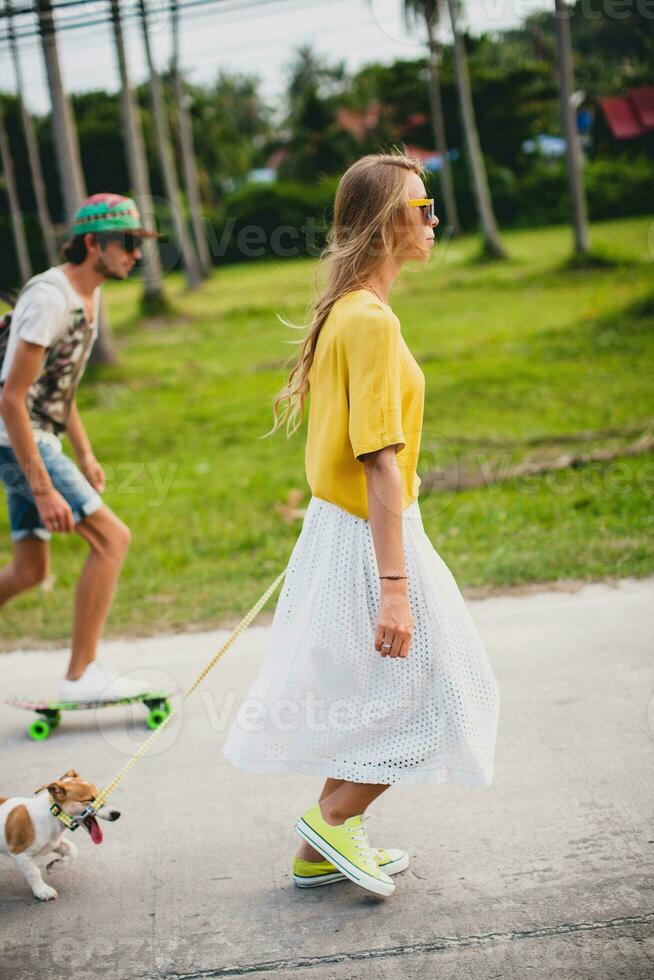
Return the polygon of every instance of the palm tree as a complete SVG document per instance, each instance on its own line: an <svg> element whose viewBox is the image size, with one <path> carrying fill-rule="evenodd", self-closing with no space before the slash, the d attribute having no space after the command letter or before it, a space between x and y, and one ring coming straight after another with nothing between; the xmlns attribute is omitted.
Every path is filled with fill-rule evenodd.
<svg viewBox="0 0 654 980"><path fill-rule="evenodd" d="M404 0L405 19L409 22L424 18L427 34L428 53L427 64L429 75L429 92L431 112L431 119L436 149L442 160L440 173L441 189L447 222L452 235L456 236L461 233L450 162L448 154L439 75L440 46L436 37L436 31L443 12L443 0Z"/></svg>
<svg viewBox="0 0 654 980"><path fill-rule="evenodd" d="M63 87L51 0L37 0L39 28L52 107L52 121L56 155L67 221L71 223L75 212L86 195L86 191L80 156L79 147L72 109ZM99 329L92 356L94 363L115 363L116 357L109 321L103 301L100 302Z"/></svg>
<svg viewBox="0 0 654 980"><path fill-rule="evenodd" d="M575 254L583 256L590 253L587 210L582 169L582 158L576 122L576 111L573 102L574 82L572 49L569 18L570 12L564 0L555 0L555 20L562 120L563 130L566 142L566 160L572 207Z"/></svg>
<svg viewBox="0 0 654 980"><path fill-rule="evenodd" d="M20 275L22 284L32 276L32 270L22 214L17 189L14 169L4 122L4 114L2 105L0 101L0 159L2 163L13 231Z"/></svg>
<svg viewBox="0 0 654 980"><path fill-rule="evenodd" d="M198 183L198 173L193 140L191 119L188 107L190 101L183 76L179 66L179 10L177 0L171 0L172 51L171 70L177 114L178 130L184 183L190 210L193 233L202 273L207 277L211 268L211 260L202 220L201 205Z"/></svg>
<svg viewBox="0 0 654 980"><path fill-rule="evenodd" d="M143 136L137 103L130 83L121 21L120 0L110 0L115 48L121 82L121 92L122 114L130 180L139 209L144 216L152 213L152 197ZM152 246L144 248L141 270L144 286L144 296L147 304L162 300L161 264L157 245L153 242Z"/></svg>
<svg viewBox="0 0 654 980"><path fill-rule="evenodd" d="M154 64L149 36L148 20L145 0L139 0L139 8L146 59L148 65L151 101L156 130L160 161L166 193L170 206L175 229L182 256L182 260L189 288L196 288L201 280L197 255L187 229L174 159L160 78Z"/></svg>
<svg viewBox="0 0 654 980"><path fill-rule="evenodd" d="M56 261L56 246L54 230L48 207L45 185L36 136L32 119L23 96L24 89L21 69L13 26L11 0L5 0L5 12L7 20L7 31L14 69L17 93L20 106L23 130L27 149L33 189L43 239L49 264L54 265Z"/></svg>
<svg viewBox="0 0 654 980"><path fill-rule="evenodd" d="M482 155L472 97L468 67L464 41L458 24L459 0L447 0L453 39L454 61L462 124L478 217L483 237L486 252L495 258L507 258L506 252L501 240L493 208L484 161Z"/></svg>
<svg viewBox="0 0 654 980"><path fill-rule="evenodd" d="M61 74L51 0L38 0L39 29L52 107L52 121L54 141L60 181L67 221L71 222L75 212L86 195L76 130L71 106L64 90Z"/></svg>

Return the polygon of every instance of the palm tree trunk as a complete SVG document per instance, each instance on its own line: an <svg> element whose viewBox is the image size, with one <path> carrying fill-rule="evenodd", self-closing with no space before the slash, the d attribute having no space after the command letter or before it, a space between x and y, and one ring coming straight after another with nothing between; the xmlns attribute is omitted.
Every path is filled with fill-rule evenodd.
<svg viewBox="0 0 654 980"><path fill-rule="evenodd" d="M191 118L188 108L189 99L184 79L179 67L179 12L177 0L171 0L172 46L171 66L177 113L178 128L184 183L190 210L194 239L202 273L206 278L211 268L211 260L207 240L202 222L201 203L198 184L197 164L193 142Z"/></svg>
<svg viewBox="0 0 654 980"><path fill-rule="evenodd" d="M130 83L121 20L120 0L110 0L115 47L121 83L122 114L130 182L142 217L151 219L154 211L143 136L137 103ZM162 300L161 267L160 257L156 241L145 242L141 271L144 287L144 295L147 301Z"/></svg>
<svg viewBox="0 0 654 980"><path fill-rule="evenodd" d="M52 119L55 150L67 222L71 222L75 212L86 195L86 191L81 164L79 149L71 105L64 91L60 68L51 0L38 0L39 27L52 107Z"/></svg>
<svg viewBox="0 0 654 980"><path fill-rule="evenodd" d="M67 221L71 224L75 212L86 196L86 190L72 108L64 90L62 81L51 0L38 0L38 11L39 27L52 107L52 120L56 155ZM92 352L93 363L110 364L117 360L109 321L104 303L101 299L98 336Z"/></svg>
<svg viewBox="0 0 654 980"><path fill-rule="evenodd" d="M11 5L10 0L5 0L5 11L7 19L7 30L14 68L17 92L20 105L22 123L27 150L34 196L47 258L50 265L54 265L57 258L56 242L54 230L48 207L45 185L36 136L32 119L24 99L24 88L22 74L13 26Z"/></svg>
<svg viewBox="0 0 654 980"><path fill-rule="evenodd" d="M138 0L145 51L150 77L150 88L153 116L154 116L160 160L165 187L189 288L194 288L199 285L201 278L196 252L187 228L177 176L160 78L154 64L149 37L149 33L145 0Z"/></svg>
<svg viewBox="0 0 654 980"><path fill-rule="evenodd" d="M454 60L462 122L477 211L486 251L495 258L507 258L506 252L502 243L493 209L486 171L481 150L472 97L465 46L457 24L457 0L447 0L453 36Z"/></svg>
<svg viewBox="0 0 654 980"><path fill-rule="evenodd" d="M14 168L5 127L3 109L0 103L0 157L4 173L5 183L16 250L19 271L22 286L32 275L32 270L22 214L16 185Z"/></svg>
<svg viewBox="0 0 654 980"><path fill-rule="evenodd" d="M436 149L441 156L442 164L440 174L441 186L446 218L452 236L458 236L461 232L457 208L451 167L448 154L438 66L438 46L434 33L432 18L427 15L426 20L429 50L428 60L429 80L429 88L432 124Z"/></svg>
<svg viewBox="0 0 654 980"><path fill-rule="evenodd" d="M564 0L555 0L555 17L562 125L566 143L566 160L572 208L574 239L574 249L577 255L587 255L590 251L587 210L582 169L582 158L576 122L576 113L572 100L574 89L573 60L569 18L570 12Z"/></svg>

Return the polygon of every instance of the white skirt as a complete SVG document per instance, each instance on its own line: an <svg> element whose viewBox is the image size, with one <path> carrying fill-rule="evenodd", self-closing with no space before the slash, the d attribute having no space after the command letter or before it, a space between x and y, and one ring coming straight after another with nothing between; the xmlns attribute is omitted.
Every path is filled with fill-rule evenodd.
<svg viewBox="0 0 654 980"><path fill-rule="evenodd" d="M409 599L415 626L407 658L384 657L373 647L380 600L379 574L370 522L313 495L305 514L302 529L292 551L270 629L263 664L229 730L223 750L230 763L249 772L296 772L365 783L453 783L484 786L491 783L499 709L499 690L479 634L451 572L426 536L417 499L403 511L403 539Z"/></svg>

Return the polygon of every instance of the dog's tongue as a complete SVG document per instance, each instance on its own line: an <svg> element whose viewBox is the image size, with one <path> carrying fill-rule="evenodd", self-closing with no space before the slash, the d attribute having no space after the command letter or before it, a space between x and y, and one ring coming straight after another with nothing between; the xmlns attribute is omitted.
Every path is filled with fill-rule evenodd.
<svg viewBox="0 0 654 980"><path fill-rule="evenodd" d="M94 844L99 844L103 841L103 836L102 831L95 817L91 816L88 818L90 826L90 832L91 838Z"/></svg>

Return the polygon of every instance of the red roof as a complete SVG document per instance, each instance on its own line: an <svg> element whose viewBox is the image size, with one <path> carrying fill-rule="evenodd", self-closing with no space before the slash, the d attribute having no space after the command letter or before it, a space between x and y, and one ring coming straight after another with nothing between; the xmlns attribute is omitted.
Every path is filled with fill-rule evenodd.
<svg viewBox="0 0 654 980"><path fill-rule="evenodd" d="M381 106L377 100L373 100L366 108L364 112L355 112L343 106L338 106L336 117L340 126L356 138L360 140L364 139L368 134L376 129L379 123Z"/></svg>
<svg viewBox="0 0 654 980"><path fill-rule="evenodd" d="M428 122L428 118L427 114L420 112L414 112L407 117L404 129L408 129L422 125Z"/></svg>
<svg viewBox="0 0 654 980"><path fill-rule="evenodd" d="M630 90L626 98L613 97L600 99L600 104L612 133L616 139L631 139L642 135L654 127L654 86L645 86Z"/></svg>
<svg viewBox="0 0 654 980"><path fill-rule="evenodd" d="M643 86L630 91L629 96L645 129L649 129L654 128L654 86Z"/></svg>

